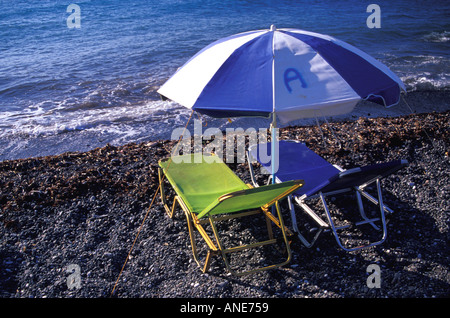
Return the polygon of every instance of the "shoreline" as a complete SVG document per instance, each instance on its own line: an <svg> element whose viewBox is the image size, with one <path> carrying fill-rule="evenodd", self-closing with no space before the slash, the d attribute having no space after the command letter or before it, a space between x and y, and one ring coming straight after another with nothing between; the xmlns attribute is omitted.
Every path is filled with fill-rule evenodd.
<svg viewBox="0 0 450 318"><path fill-rule="evenodd" d="M104 132L102 127L68 131L61 133L41 134L34 136L17 133L4 136L0 142L0 161L57 155L67 152L84 152L107 145L120 146L132 142L150 142L171 138L171 133L175 126L184 127L189 115L187 108L186 110L187 117L178 124L167 123L164 127L158 122L147 124L145 128L137 127L137 135L129 140L127 136L116 135L117 126L110 132ZM361 117L373 118L380 117L395 117L415 114L446 111L450 110L450 90L441 91L413 91L407 93L397 106L386 108L362 101L353 112L333 118L326 118L330 122L356 120ZM259 119L255 120L247 118L235 120L230 124L226 119L214 121L213 119L208 119L207 128L216 126L223 130L229 127L241 127L246 130L247 126L258 129L258 127L269 127L271 120ZM289 125L305 126L316 125L316 120L312 118L294 122ZM133 131L133 127L126 127L126 131ZM319 122L324 122L323 118L319 118Z"/></svg>
<svg viewBox="0 0 450 318"><path fill-rule="evenodd" d="M317 126L296 127L290 126L280 129L280 138L302 140L313 150L328 160L345 168L377 162L403 158L410 162L409 166L383 181L384 197L387 205L395 210L388 223L388 239L383 245L358 252L347 253L339 249L331 234L323 236L311 250L294 241L292 245L293 260L283 268L240 278L226 275L222 259L218 258L213 261L211 272L203 275L193 260L185 220L181 213L173 219L168 218L157 198L121 276L114 297L123 298L306 298L421 298L448 297L450 288L449 255L445 248L449 240L450 182L449 172L450 111L394 117L360 118L355 120L328 123L342 143L340 148L326 124L320 125L327 139L325 146ZM59 155L0 161L1 262L0 283L0 298L103 298L109 296L158 185L157 160L167 156L175 141L159 140L115 146L109 145L84 152L68 152ZM371 264L377 264L381 267L382 288L368 289L366 268ZM66 268L72 264L79 265L81 272L81 289L68 289ZM229 164L245 182L250 182L247 164ZM238 230L231 227L230 234Z"/></svg>

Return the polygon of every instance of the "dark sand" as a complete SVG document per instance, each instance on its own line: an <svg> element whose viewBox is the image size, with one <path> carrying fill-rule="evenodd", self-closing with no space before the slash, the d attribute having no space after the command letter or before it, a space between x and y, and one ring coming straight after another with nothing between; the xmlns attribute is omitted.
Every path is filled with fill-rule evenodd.
<svg viewBox="0 0 450 318"><path fill-rule="evenodd" d="M110 297L115 285L115 298L194 298L198 297L229 298L301 298L368 297L408 298L449 297L450 284L448 247L450 186L449 169L450 111L389 118L361 118L355 121L330 123L342 144L341 149L326 125L321 125L327 141L325 149L318 127L288 127L281 130L280 138L300 140L328 160L345 168L403 158L410 162L409 166L382 181L385 203L396 211L389 217L387 241L382 245L358 252L346 252L339 249L332 235L326 232L313 248L308 249L294 239L291 246L293 255L291 263L283 268L238 278L227 275L221 258L216 258L209 273L203 274L193 260L184 215L179 211L173 220L165 214L158 195L144 223L146 213L158 187L157 163L160 158L167 157L175 141L160 141L104 147L85 152L68 152L60 155L0 162L0 298L95 298ZM367 266L377 264L381 270L381 288L367 288ZM80 288L69 289L67 268L72 264L79 266ZM230 164L231 168L246 182L250 182L247 164ZM122 273L122 269L142 222L143 226ZM242 229L234 223L224 235L231 235ZM243 264L247 261L245 256L237 262Z"/></svg>

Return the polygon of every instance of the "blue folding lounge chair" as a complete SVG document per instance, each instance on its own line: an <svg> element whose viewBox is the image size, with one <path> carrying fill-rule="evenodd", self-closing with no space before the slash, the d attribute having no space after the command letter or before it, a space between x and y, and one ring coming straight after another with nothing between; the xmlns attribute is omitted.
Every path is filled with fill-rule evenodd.
<svg viewBox="0 0 450 318"><path fill-rule="evenodd" d="M280 140L278 146L278 168L275 176L277 183L289 180L304 179L304 186L295 192L292 196L298 204L319 226L312 240L308 241L299 231L294 208L290 199L290 206L292 225L299 238L305 246L311 247L324 230L331 230L334 235L339 246L348 252L381 244L386 240L386 225L385 212L392 213L393 211L383 203L380 180L404 167L409 163L405 160L398 160L370 165L346 170L330 163L305 146L302 142ZM380 240L370 242L366 245L355 247L347 247L343 244L338 232L350 225L336 226L325 198L326 196L339 194L355 190L358 207L362 220L354 223L354 225L371 224L376 230L380 229L375 223L381 223L382 235ZM267 144L258 144L250 147L247 153L251 177L254 185L259 186L256 181L252 163L259 162L264 172L271 174L271 160L261 160L261 158L270 158L271 147ZM368 218L365 213L362 200L362 196L374 204L379 206L380 218ZM328 223L323 220L311 207L307 205L307 201L314 198L320 198ZM366 192L366 187L376 181L378 199ZM263 152L259 151L263 145ZM263 153L265 157L258 154Z"/></svg>

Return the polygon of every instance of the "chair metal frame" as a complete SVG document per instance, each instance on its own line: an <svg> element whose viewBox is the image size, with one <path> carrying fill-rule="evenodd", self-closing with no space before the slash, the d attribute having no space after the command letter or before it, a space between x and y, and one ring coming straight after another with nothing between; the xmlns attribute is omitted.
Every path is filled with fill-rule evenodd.
<svg viewBox="0 0 450 318"><path fill-rule="evenodd" d="M164 183L168 181L164 176L164 169L159 166L158 171L161 199L162 203L167 214L170 218L174 217L178 205L182 209L186 217L193 257L197 264L201 269L203 273L209 272L212 258L217 255L221 255L224 261L227 271L235 276L242 276L281 267L289 263L291 259L291 254L290 243L288 236L294 235L285 225L278 202L281 199L287 196L286 192L277 197L258 209L235 212L229 214L213 215L207 215L207 218L198 218L197 214L191 211L180 195L174 194L172 206L170 209L164 187ZM219 235L216 224L218 222L256 215L261 213L265 216L268 236L267 240L226 248L225 247ZM285 247L285 260L279 263L259 267L249 270L239 272L233 269L228 258L228 254L272 244L278 244L279 239L275 238L273 232L272 223L281 229L282 241ZM207 254L204 261L200 260L197 248L197 243L195 237L195 230L199 233L206 244L208 249ZM218 204L237 196L245 195L245 190L224 194L218 198ZM277 213L277 218L269 211L269 207L275 204L275 209ZM299 183L288 192L291 193L300 187L303 183ZM209 226L213 234L212 237L208 234L205 227ZM246 184L250 189L253 188L250 184Z"/></svg>
<svg viewBox="0 0 450 318"><path fill-rule="evenodd" d="M386 220L385 211L387 210L393 212L390 208L384 205L383 202L380 184L380 179L375 180L377 186L378 200L366 192L362 186L357 186L352 188L344 189L340 191L334 191L326 193L320 192L316 195L308 198L304 196L299 197L295 196L294 198L297 204L318 224L319 228L311 241L308 241L299 231L295 215L295 209L292 205L292 201L290 201L290 211L294 229L302 243L309 248L313 246L320 234L324 231L331 230L339 246L344 250L350 252L382 244L387 238ZM340 226L336 226L325 198L331 196L344 193L354 191L357 199L358 209L362 220L354 223ZM379 231L382 230L382 234L379 240L361 246L350 248L345 246L338 234L338 230L342 230L351 227L352 225L357 226L363 225L364 224L370 224L374 229ZM379 206L380 217L374 218L369 218L367 217L364 209L361 194L372 199L369 201ZM328 221L327 223L314 212L307 203L308 200L317 198L319 196ZM373 222L381 221L382 229Z"/></svg>
<svg viewBox="0 0 450 318"><path fill-rule="evenodd" d="M307 248L311 248L315 243L321 234L331 230L339 247L348 252L360 250L382 244L387 239L386 217L386 213L391 214L395 211L384 204L382 194L380 182L382 176L378 176L360 185L327 192L319 191L315 194L310 196L304 195L299 196L294 194L289 196L288 201L293 230L297 235L299 239ZM351 191L355 192L359 212L362 220L353 223L341 226L336 226L329 207L326 201L325 197L345 193ZM364 224L369 224L376 230L381 232L380 239L361 246L353 247L347 247L342 241L337 231L354 226L359 226ZM308 240L300 233L293 203L293 198L300 208L319 226L312 239ZM380 216L375 218L368 218L365 212L362 199L363 197L378 207ZM328 223L321 218L307 203L310 200L320 198ZM340 172L338 174L339 178L345 177L360 172L361 167L345 170L336 165L332 165ZM252 164L252 156L249 149L247 152L247 158L251 179L254 186L259 186L255 178L255 173ZM378 199L367 192L366 187L376 182L377 193ZM272 177L271 174L268 178L267 183L271 183ZM402 165L407 165L407 160L401 160ZM381 228L375 224L375 222L381 222ZM276 177L276 183L282 181ZM292 143L298 141L288 141Z"/></svg>

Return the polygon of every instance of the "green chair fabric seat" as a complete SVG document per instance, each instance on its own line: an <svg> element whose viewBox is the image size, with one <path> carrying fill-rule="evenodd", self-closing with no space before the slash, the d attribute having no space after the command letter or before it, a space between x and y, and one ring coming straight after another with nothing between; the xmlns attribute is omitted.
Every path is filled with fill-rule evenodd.
<svg viewBox="0 0 450 318"><path fill-rule="evenodd" d="M210 158L206 158L201 154L193 154L191 155L178 156L175 161L167 159L159 162L160 166L164 169L164 174L176 192L183 200L191 212L198 213L202 211L212 202L220 196L226 193L247 189L249 188L231 169L222 162L218 156L207 156Z"/></svg>
<svg viewBox="0 0 450 318"><path fill-rule="evenodd" d="M227 268L232 274L242 275L282 266L290 262L290 250L285 227L279 207L278 201L285 198L303 185L303 180L296 180L263 186L255 188L243 182L217 155L189 154L169 158L159 161L159 178L162 201L168 214L172 218L177 203L181 206L187 218L190 237L195 260L201 266L196 249L193 228L197 229L209 247L209 251L203 267L204 273L208 270L211 256L219 253L223 256ZM226 218L230 219L236 217L255 215L255 211L263 213L266 217L269 240L240 247L224 248L215 225L215 219L225 220L222 215L231 215ZM280 228L287 253L287 260L281 263L262 267L252 270L238 273L231 269L226 254L249 248L254 248L270 244L276 244L277 240L273 238L273 232L271 228L270 221ZM164 178L168 181L176 194L173 204L172 209L168 208L164 188ZM213 239L209 236L203 226L209 222L214 235ZM277 217L273 216L269 209L272 205L276 205Z"/></svg>

